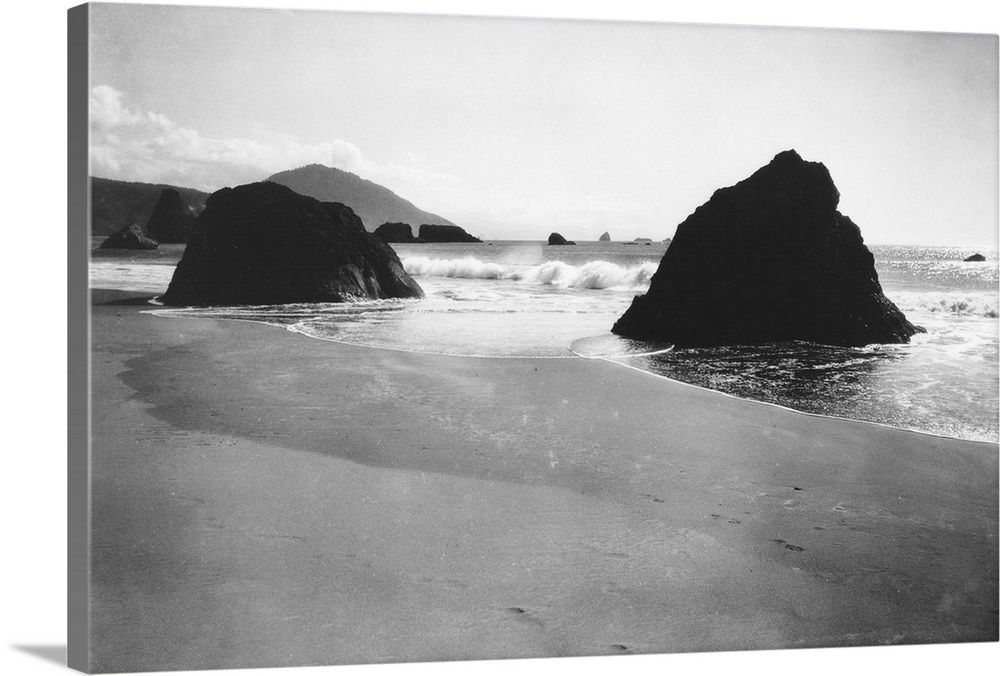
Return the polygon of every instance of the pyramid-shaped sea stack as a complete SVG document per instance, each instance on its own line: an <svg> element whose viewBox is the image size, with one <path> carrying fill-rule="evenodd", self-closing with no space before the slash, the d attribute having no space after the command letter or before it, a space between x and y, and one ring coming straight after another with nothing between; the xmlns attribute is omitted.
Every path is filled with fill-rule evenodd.
<svg viewBox="0 0 1000 676"><path fill-rule="evenodd" d="M299 194L277 183L264 182L222 189L209 197L162 301L168 305L235 305L310 302L340 302L371 299L423 297L420 286L405 272L397 255L388 245L366 231L361 221L348 206L337 203L326 203Z"/></svg>
<svg viewBox="0 0 1000 676"><path fill-rule="evenodd" d="M143 250L152 250L158 248L158 242L146 236L143 232L140 226L135 222L117 231L104 240L100 247L102 249L120 249Z"/></svg>
<svg viewBox="0 0 1000 676"><path fill-rule="evenodd" d="M918 330L883 293L870 251L864 244L859 227L837 210L840 195L823 163L804 161L793 149L780 153L767 165L736 185L720 189L680 225L645 294L637 297L611 330L616 334L632 338L667 342L683 347L759 344L797 340L836 346L862 346L875 343L906 343Z"/></svg>
<svg viewBox="0 0 1000 676"><path fill-rule="evenodd" d="M178 190L164 187L146 225L146 231L152 239L160 243L186 243L194 226L195 218L184 202Z"/></svg>

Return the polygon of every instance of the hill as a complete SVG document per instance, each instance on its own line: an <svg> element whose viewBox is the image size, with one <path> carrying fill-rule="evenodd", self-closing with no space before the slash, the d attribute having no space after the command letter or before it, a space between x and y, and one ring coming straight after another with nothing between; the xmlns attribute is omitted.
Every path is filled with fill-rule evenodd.
<svg viewBox="0 0 1000 676"><path fill-rule="evenodd" d="M351 173L317 164L313 164L273 174L267 180L286 186L298 193L326 202L338 202L349 206L362 220L366 228L371 231L383 223L390 222L406 223L414 227L424 223L454 225L450 220L422 210L385 187Z"/></svg>
<svg viewBox="0 0 1000 676"><path fill-rule="evenodd" d="M92 177L91 182L92 217L91 236L108 236L135 222L144 229L164 188L172 188L179 193L185 206L195 215L203 209L209 194L201 191L162 184L139 183Z"/></svg>

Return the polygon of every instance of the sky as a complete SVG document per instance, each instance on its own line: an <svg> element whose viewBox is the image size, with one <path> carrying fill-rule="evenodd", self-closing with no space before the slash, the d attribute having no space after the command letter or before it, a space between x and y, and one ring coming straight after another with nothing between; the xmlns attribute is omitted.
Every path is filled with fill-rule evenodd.
<svg viewBox="0 0 1000 676"><path fill-rule="evenodd" d="M670 237L680 222L721 187L736 183L789 147L827 166L841 194L840 210L860 226L867 243L996 246L998 215L998 64L996 35L539 19L92 3L91 8L90 110L92 175L109 178L174 184L208 191L263 179L273 173L315 162L356 173L486 239L544 239L554 230L574 240L595 240L606 230L617 240Z"/></svg>

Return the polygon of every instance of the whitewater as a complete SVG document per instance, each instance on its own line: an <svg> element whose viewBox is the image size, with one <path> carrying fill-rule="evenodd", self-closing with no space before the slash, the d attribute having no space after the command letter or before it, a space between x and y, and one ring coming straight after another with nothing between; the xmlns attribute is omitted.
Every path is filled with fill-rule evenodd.
<svg viewBox="0 0 1000 676"><path fill-rule="evenodd" d="M645 293L668 244L664 243L581 242L576 246L551 246L538 242L489 242L478 244L393 244L405 268L425 290L425 299L350 303L157 311L166 314L185 313L272 323L308 337L379 348L482 358L605 358L675 380L805 412L873 422L958 438L996 442L998 438L998 282L997 249L905 246L871 246L883 291L913 322L927 329L908 345L876 345L855 349L793 343L767 346L674 350L671 346L630 341L610 334L610 328L636 295ZM133 253L91 260L91 285L164 292L176 257ZM978 251L987 257L985 263L964 263L963 258Z"/></svg>

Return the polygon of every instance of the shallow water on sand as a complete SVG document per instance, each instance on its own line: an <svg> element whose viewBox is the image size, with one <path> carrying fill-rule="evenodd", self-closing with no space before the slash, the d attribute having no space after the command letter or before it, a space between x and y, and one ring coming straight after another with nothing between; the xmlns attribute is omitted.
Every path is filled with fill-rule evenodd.
<svg viewBox="0 0 1000 676"><path fill-rule="evenodd" d="M996 250L980 250L988 259L983 263L963 263L970 251L946 247L871 247L884 292L915 323L927 328L908 345L840 348L795 343L758 347L669 350L669 346L626 341L609 333L611 327L637 294L645 293L667 243L584 242L576 246L551 246L537 242L497 242L477 244L393 245L407 269L425 290L426 299L345 304L317 304L188 310L184 313L273 323L314 338L389 349L478 357L585 357L609 359L676 380L806 412L875 422L957 438L998 441L998 258ZM174 246L155 252L96 252L91 262L91 286L163 293L182 248Z"/></svg>

